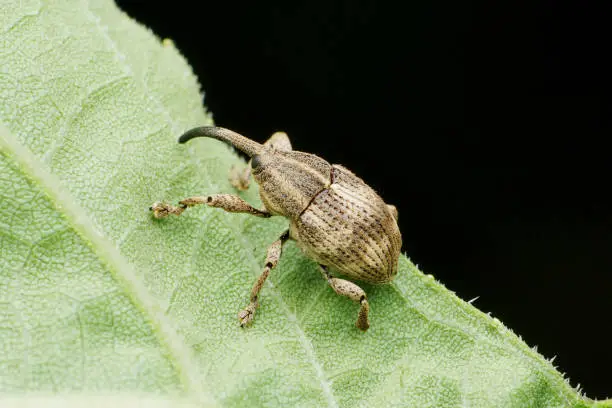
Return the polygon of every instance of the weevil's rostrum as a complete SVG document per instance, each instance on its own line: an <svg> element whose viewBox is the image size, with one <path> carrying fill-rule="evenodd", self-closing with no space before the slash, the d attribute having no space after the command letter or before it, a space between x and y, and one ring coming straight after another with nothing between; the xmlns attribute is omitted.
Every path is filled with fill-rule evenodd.
<svg viewBox="0 0 612 408"><path fill-rule="evenodd" d="M330 269L350 278L372 283L385 283L391 281L397 272L398 260L401 248L401 236L397 223L397 211L394 206L386 204L376 192L350 171L339 165L332 165L316 155L292 150L290 141L285 133L277 132L263 145L227 129L215 127L199 127L189 131L179 138L179 143L184 143L195 137L211 137L231 144L251 157L250 166L243 170L230 172L230 180L237 189L247 189L251 174L260 187L260 194L264 208L256 209L236 195L222 194L184 199L176 206L158 202L151 207L155 217L161 218L171 214L179 215L188 207L201 204L222 208L230 212L241 212L263 217L277 215L289 218L290 228L269 247L263 271L252 288L250 304L237 315L242 326L250 323L259 304L259 292L270 272L276 265L280 257L283 244L289 239L293 239L308 256L320 264L324 277L335 292L361 303L356 326L365 332L369 326L369 305L365 292L353 282L337 278L330 273Z"/></svg>

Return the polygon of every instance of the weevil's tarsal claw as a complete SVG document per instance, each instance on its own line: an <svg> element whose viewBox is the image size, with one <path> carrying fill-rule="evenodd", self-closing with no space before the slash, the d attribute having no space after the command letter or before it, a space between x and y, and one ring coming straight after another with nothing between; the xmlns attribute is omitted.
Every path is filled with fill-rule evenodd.
<svg viewBox="0 0 612 408"><path fill-rule="evenodd" d="M248 325L252 322L257 306L256 302L251 302L250 304L238 313L238 318L240 322L240 327L244 327Z"/></svg>
<svg viewBox="0 0 612 408"><path fill-rule="evenodd" d="M169 204L162 202L156 202L148 209L153 212L153 216L158 219L167 217L168 215L173 214L178 216L185 210L185 206L173 206Z"/></svg>

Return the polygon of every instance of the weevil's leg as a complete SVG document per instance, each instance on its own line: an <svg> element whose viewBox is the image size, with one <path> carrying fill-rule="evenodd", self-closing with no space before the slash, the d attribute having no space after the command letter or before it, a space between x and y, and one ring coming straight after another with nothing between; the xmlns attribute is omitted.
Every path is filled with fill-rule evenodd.
<svg viewBox="0 0 612 408"><path fill-rule="evenodd" d="M249 161L246 167L240 169L236 167L232 167L230 171L229 180L234 187L239 190L247 190L250 184L251 168L251 162ZM285 132L275 132L262 146L284 151L291 151L292 147L289 138Z"/></svg>
<svg viewBox="0 0 612 408"><path fill-rule="evenodd" d="M203 204L213 207L221 208L228 212L243 213L248 213L257 216L267 218L272 214L265 210L260 210L253 207L241 198L235 195L227 194L215 194L208 196L199 196L187 198L180 201L178 206L173 206L169 204L158 202L154 203L150 208L156 218L162 218L171 214L180 215L186 208Z"/></svg>
<svg viewBox="0 0 612 408"><path fill-rule="evenodd" d="M265 147L269 146L276 150L285 151L292 151L292 146L288 136L285 132L275 132L264 144Z"/></svg>
<svg viewBox="0 0 612 408"><path fill-rule="evenodd" d="M398 220L398 212L397 208L394 205L388 204L387 203L387 207L396 221Z"/></svg>
<svg viewBox="0 0 612 408"><path fill-rule="evenodd" d="M258 278L253 287L251 293L250 302L251 303L238 313L238 317L240 321L240 326L243 327L248 324L253 320L255 311L259 304L258 297L261 289L270 272L277 264L282 252L282 246L289 238L289 229L282 234L280 238L276 241L268 248L265 263L264 270Z"/></svg>
<svg viewBox="0 0 612 408"><path fill-rule="evenodd" d="M170 215L170 214L179 215L186 209L186 207L180 206L174 206L167 204L163 202L155 202L148 210L152 211L155 218L164 218Z"/></svg>
<svg viewBox="0 0 612 408"><path fill-rule="evenodd" d="M250 160L246 167L241 169L235 166L230 169L229 179L231 184L237 189L243 191L248 189L250 183L251 169L251 165Z"/></svg>
<svg viewBox="0 0 612 408"><path fill-rule="evenodd" d="M355 324L359 329L365 332L369 327L369 321L368 317L369 311L369 303L368 303L365 291L355 284L349 281L332 277L325 265L319 265L322 269L324 276L328 283L337 294L348 297L349 299L360 302L360 308L357 320Z"/></svg>

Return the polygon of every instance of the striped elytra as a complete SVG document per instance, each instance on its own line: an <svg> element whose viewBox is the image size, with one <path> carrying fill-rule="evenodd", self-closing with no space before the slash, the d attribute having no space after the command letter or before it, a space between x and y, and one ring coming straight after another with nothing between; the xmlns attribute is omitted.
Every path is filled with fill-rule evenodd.
<svg viewBox="0 0 612 408"><path fill-rule="evenodd" d="M398 259L401 248L401 235L395 219L382 199L358 177L343 167L334 164L329 186L319 192L297 219L292 220L290 229L292 236L305 253L321 264L329 266L348 277L371 283L385 283L391 281L397 272Z"/></svg>
<svg viewBox="0 0 612 408"><path fill-rule="evenodd" d="M383 283L391 281L397 272L397 265L401 247L401 236L397 223L390 210L379 195L361 179L340 165L331 165L323 159L312 154L295 151L262 150L257 156L257 166L253 167L253 176L260 186L260 196L267 210L274 214L287 217L290 221L290 235L309 257L321 264L328 266L348 277L372 283Z"/></svg>

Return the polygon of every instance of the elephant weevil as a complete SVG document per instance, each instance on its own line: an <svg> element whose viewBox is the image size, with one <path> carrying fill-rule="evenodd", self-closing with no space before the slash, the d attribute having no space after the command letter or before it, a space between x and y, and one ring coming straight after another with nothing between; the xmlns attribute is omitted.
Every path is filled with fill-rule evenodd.
<svg viewBox="0 0 612 408"><path fill-rule="evenodd" d="M361 179L342 166L332 165L316 155L292 150L291 143L285 133L277 132L263 145L227 129L218 127L200 127L189 130L178 139L181 144L197 137L209 137L229 143L250 157L250 165L243 170L230 172L230 181L238 189L247 189L251 174L260 187L260 195L264 208L256 209L236 195L224 194L191 197L180 201L178 207L156 201L150 209L156 218L166 217L170 214L180 215L187 207L202 204L221 208L229 212L246 213L265 218L274 215L285 216L290 222L290 227L268 249L263 271L252 288L250 303L237 314L242 327L252 322L259 300L259 293L266 279L279 260L283 245L289 239L293 239L308 256L320 264L324 277L335 292L360 303L356 326L365 332L369 327L369 306L365 291L352 282L332 276L330 269L338 272L346 277L371 283L388 283L396 276L402 241L397 222L398 213L394 206L386 204L378 194Z"/></svg>

